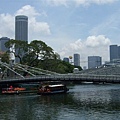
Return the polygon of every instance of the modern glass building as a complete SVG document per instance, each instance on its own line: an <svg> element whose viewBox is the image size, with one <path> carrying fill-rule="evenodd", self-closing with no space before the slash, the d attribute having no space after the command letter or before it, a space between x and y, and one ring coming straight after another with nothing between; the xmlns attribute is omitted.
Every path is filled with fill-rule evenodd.
<svg viewBox="0 0 120 120"><path fill-rule="evenodd" d="M80 54L74 54L74 66L80 66Z"/></svg>
<svg viewBox="0 0 120 120"><path fill-rule="evenodd" d="M120 50L119 46L115 45L110 45L110 61L117 59L119 59L120 58L119 53L120 55L120 51L119 48Z"/></svg>
<svg viewBox="0 0 120 120"><path fill-rule="evenodd" d="M5 52L9 49L5 47L5 43L11 39L7 37L3 37L1 38L0 39L0 51Z"/></svg>
<svg viewBox="0 0 120 120"><path fill-rule="evenodd" d="M102 65L102 58L99 56L88 56L88 69L92 68L96 68Z"/></svg>
<svg viewBox="0 0 120 120"><path fill-rule="evenodd" d="M69 58L65 57L64 59L63 57L63 61L70 63L69 62Z"/></svg>
<svg viewBox="0 0 120 120"><path fill-rule="evenodd" d="M15 17L15 40L21 40L28 41L28 17L23 15L19 15Z"/></svg>

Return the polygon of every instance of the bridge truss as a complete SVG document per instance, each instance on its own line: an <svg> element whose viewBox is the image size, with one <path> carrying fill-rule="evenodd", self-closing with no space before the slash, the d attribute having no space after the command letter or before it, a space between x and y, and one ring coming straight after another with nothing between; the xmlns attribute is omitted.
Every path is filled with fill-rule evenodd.
<svg viewBox="0 0 120 120"><path fill-rule="evenodd" d="M2 79L7 79L8 77L11 78L23 78L30 77L34 77L42 75L58 75L58 73L49 71L48 70L44 70L42 69L29 66L16 63L17 64L8 64L0 61L1 72L0 70L1 74L0 72L1 78Z"/></svg>

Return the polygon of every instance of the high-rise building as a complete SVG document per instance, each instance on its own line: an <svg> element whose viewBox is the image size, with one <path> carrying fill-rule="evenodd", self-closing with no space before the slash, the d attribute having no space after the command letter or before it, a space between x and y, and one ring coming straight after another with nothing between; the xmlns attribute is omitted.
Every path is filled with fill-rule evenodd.
<svg viewBox="0 0 120 120"><path fill-rule="evenodd" d="M65 57L64 59L63 57L63 61L70 63L69 62L69 58Z"/></svg>
<svg viewBox="0 0 120 120"><path fill-rule="evenodd" d="M15 17L15 40L21 40L28 41L28 17L23 15L19 15Z"/></svg>
<svg viewBox="0 0 120 120"><path fill-rule="evenodd" d="M114 60L115 59L119 59L120 57L120 47L116 45L110 45L110 61Z"/></svg>
<svg viewBox="0 0 120 120"><path fill-rule="evenodd" d="M3 37L1 38L0 39L0 51L5 52L9 49L5 47L5 43L11 39L7 37Z"/></svg>
<svg viewBox="0 0 120 120"><path fill-rule="evenodd" d="M95 68L102 65L102 58L99 56L88 56L88 69L93 68Z"/></svg>
<svg viewBox="0 0 120 120"><path fill-rule="evenodd" d="M80 54L74 54L74 65L76 66L80 66Z"/></svg>
<svg viewBox="0 0 120 120"><path fill-rule="evenodd" d="M15 40L21 40L29 42L28 41L28 17L24 15L19 15L15 17ZM17 57L15 60L18 64L19 60ZM19 51L15 50L16 53L19 53L17 52Z"/></svg>

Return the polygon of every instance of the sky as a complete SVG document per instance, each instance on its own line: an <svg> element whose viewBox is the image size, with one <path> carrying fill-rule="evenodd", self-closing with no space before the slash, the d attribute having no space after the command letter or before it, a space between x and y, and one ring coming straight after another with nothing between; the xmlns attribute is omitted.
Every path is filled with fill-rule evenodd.
<svg viewBox="0 0 120 120"><path fill-rule="evenodd" d="M109 45L114 44L120 45L120 34L120 0L0 0L0 37L8 37L15 40L15 15L24 15L28 16L29 35L29 44L33 40L41 40L44 42L60 55L61 59L65 57L73 56L74 52L80 54L80 62L81 66L87 66L88 62L88 56L98 56L102 57L103 64L105 61L109 61Z"/></svg>

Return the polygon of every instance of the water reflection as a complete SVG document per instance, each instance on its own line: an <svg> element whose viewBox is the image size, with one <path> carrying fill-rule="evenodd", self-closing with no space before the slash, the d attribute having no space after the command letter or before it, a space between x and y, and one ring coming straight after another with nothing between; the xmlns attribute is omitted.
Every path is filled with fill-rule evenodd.
<svg viewBox="0 0 120 120"><path fill-rule="evenodd" d="M72 86L69 93L68 94L64 94L48 96L42 96L34 94L32 95L22 95L4 96L0 96L0 120L51 120L100 120L119 120L120 118L120 90L118 85L111 85L105 86L99 85L101 86L91 85L80 85L76 86Z"/></svg>

